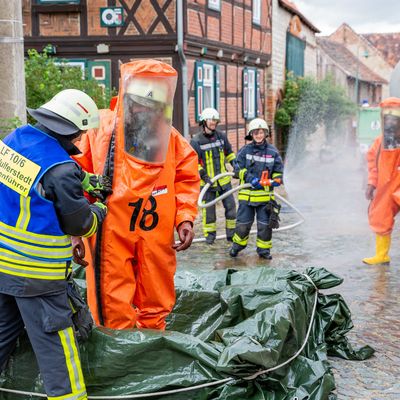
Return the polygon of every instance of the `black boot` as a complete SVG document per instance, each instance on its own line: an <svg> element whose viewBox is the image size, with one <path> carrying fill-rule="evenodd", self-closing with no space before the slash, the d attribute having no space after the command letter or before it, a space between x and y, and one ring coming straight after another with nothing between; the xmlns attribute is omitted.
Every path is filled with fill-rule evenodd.
<svg viewBox="0 0 400 400"><path fill-rule="evenodd" d="M229 252L229 255L234 258L237 257L238 253L239 253L239 249L238 249L233 246L232 246Z"/></svg>
<svg viewBox="0 0 400 400"><path fill-rule="evenodd" d="M271 255L269 250L267 251L265 251L261 253L259 253L259 257L267 260L271 260L272 259L272 255Z"/></svg>
<svg viewBox="0 0 400 400"><path fill-rule="evenodd" d="M208 234L206 237L206 242L208 245L212 245L214 243L216 236L215 234Z"/></svg>

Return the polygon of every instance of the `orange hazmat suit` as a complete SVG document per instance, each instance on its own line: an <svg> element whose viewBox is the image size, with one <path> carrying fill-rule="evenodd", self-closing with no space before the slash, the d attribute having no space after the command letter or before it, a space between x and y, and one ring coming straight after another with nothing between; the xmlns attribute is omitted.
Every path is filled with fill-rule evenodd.
<svg viewBox="0 0 400 400"><path fill-rule="evenodd" d="M395 217L399 210L400 206L400 148L395 150L386 150L382 148L382 135L377 137L367 154L368 168L369 172L368 183L376 188L375 195L371 202L368 213L370 227L376 234L385 235L391 234L394 224Z"/></svg>
<svg viewBox="0 0 400 400"><path fill-rule="evenodd" d="M193 222L197 214L197 202L200 184L197 166L197 155L186 140L165 121L169 121L172 113L172 104L176 81L176 71L168 65L154 60L141 60L121 65L121 78L119 95L115 110L100 110L100 128L88 131L77 145L83 153L75 158L85 171L112 176L113 192L107 199L108 214L98 235L89 242L87 275L88 302L97 324L116 329L137 327L142 328L165 329L165 318L171 311L175 303L174 275L176 268L176 256L174 247L174 228L186 221ZM150 124L148 131L135 129L139 123ZM129 114L131 109L139 114L146 109L139 119ZM154 138L155 132L160 136Z"/></svg>
<svg viewBox="0 0 400 400"><path fill-rule="evenodd" d="M371 200L368 212L369 222L371 229L376 233L376 254L372 257L363 259L364 263L372 265L381 264L388 264L390 261L389 253L391 242L391 233L393 229L395 217L400 208L400 99L391 97L385 100L380 104L382 117L382 135L376 138L373 144L367 153L368 171L368 184L366 192L367 199Z"/></svg>

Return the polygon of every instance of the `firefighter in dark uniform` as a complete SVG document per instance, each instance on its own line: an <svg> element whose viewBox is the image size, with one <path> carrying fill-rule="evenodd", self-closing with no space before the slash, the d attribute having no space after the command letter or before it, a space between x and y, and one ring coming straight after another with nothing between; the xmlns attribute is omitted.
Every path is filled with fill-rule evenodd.
<svg viewBox="0 0 400 400"><path fill-rule="evenodd" d="M81 400L87 397L73 325L71 308L67 295L67 279L71 271L71 262L73 251L71 236L91 236L106 216L107 207L100 203L90 204L84 196L81 182L85 174L70 157L79 150L73 144L86 129L98 127L99 122L97 106L89 96L79 90L69 89L60 92L47 103L35 110L27 110L38 122L35 126L27 125L18 128L0 142L0 369L4 369L19 336L25 328L35 353L48 398L52 400Z"/></svg>
<svg viewBox="0 0 400 400"><path fill-rule="evenodd" d="M236 156L226 135L216 129L220 119L218 111L212 108L206 108L201 112L200 120L201 132L194 136L190 143L198 154L199 162L199 172L201 180L201 190L215 176L221 173L227 172L225 164L228 162L235 168L236 162ZM203 217L203 231L207 244L213 244L216 237L216 205L202 209ZM232 194L221 201L225 209L226 229L226 237L228 241L232 241L236 220L236 205ZM209 188L204 197L204 202L208 203L232 188L230 175L219 179Z"/></svg>
<svg viewBox="0 0 400 400"><path fill-rule="evenodd" d="M257 252L260 258L271 259L270 250L272 246L272 228L276 227L271 224L273 215L275 223L279 212L278 205L275 201L273 189L281 184L283 173L283 165L281 157L275 147L268 143L269 129L266 121L260 118L256 118L249 123L248 134L244 139L253 141L249 144L245 145L238 153L237 162L239 169L238 173L241 184L250 183L251 187L241 189L238 194L239 203L235 234L233 237L233 243L230 252L230 257L236 257L240 251L244 249L247 245L250 231L256 214L257 218ZM268 176L269 186L261 186L260 181L264 171L268 171Z"/></svg>

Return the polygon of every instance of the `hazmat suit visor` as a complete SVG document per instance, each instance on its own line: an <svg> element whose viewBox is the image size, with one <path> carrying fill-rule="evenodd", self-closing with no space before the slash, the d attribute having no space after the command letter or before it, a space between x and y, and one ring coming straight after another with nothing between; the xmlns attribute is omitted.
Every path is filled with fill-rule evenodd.
<svg viewBox="0 0 400 400"><path fill-rule="evenodd" d="M397 116L392 113L388 114L384 114L383 119L383 140L384 138L383 145L384 149L392 150L395 149L400 149L400 109Z"/></svg>
<svg viewBox="0 0 400 400"><path fill-rule="evenodd" d="M157 78L153 77L142 77L136 76L125 82L123 101L124 119L124 129L125 151L135 158L147 163L161 164L165 162L172 125L172 118L173 96L176 84L176 77L170 77Z"/></svg>

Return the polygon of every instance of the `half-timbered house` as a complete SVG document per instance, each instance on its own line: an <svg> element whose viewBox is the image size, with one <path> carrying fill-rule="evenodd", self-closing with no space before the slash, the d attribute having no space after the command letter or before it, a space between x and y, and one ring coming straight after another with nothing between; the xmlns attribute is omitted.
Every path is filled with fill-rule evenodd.
<svg viewBox="0 0 400 400"><path fill-rule="evenodd" d="M198 130L198 116L205 107L216 107L221 115L221 128L227 131L235 149L244 144L244 134L247 122L257 116L265 116L265 69L269 65L271 56L271 0L51 0L23 0L25 49L34 48L41 51L48 44L52 45L54 55L86 70L88 74L107 88L118 88L119 64L137 58L159 58L173 65L180 72L174 107L174 125L188 137Z"/></svg>

